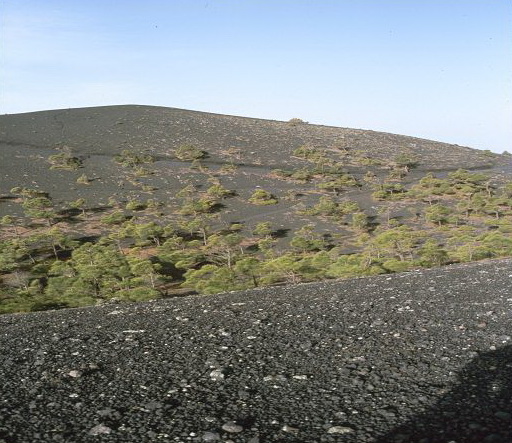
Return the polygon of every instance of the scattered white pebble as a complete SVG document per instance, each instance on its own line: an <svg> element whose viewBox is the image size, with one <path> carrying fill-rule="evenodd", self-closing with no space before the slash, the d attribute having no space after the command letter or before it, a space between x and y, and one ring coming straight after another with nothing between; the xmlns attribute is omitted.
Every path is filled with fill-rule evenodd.
<svg viewBox="0 0 512 443"><path fill-rule="evenodd" d="M292 427L288 425L284 425L282 428L282 431L285 432L289 433L296 434L300 431L298 430L300 429Z"/></svg>
<svg viewBox="0 0 512 443"><path fill-rule="evenodd" d="M217 369L215 370L214 370L209 374L210 378L214 381L223 381L225 377L225 376L222 371L223 370Z"/></svg>

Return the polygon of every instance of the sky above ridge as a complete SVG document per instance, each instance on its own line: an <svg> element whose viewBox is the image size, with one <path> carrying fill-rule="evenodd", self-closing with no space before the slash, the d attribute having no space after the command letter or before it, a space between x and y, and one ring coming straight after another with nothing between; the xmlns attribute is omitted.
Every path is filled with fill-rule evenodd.
<svg viewBox="0 0 512 443"><path fill-rule="evenodd" d="M66 108L121 104L156 105L252 117L285 120L300 118L311 123L376 130L420 137L500 152L512 150L512 2L508 0L120 0L0 0L0 114Z"/></svg>

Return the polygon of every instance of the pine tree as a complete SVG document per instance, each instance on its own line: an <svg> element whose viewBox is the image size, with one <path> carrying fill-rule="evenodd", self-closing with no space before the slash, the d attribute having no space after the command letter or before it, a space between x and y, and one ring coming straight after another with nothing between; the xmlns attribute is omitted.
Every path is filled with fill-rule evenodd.
<svg viewBox="0 0 512 443"><path fill-rule="evenodd" d="M48 197L40 196L36 196L25 199L22 205L26 216L35 219L44 219L50 228L52 224L56 217L56 213L53 208L52 202Z"/></svg>
<svg viewBox="0 0 512 443"><path fill-rule="evenodd" d="M212 264L207 264L198 269L189 269L184 275L185 280L182 286L192 288L200 293L207 294L212 294L237 289L236 280L236 276L234 270L224 267Z"/></svg>
<svg viewBox="0 0 512 443"><path fill-rule="evenodd" d="M441 266L449 262L448 254L446 250L434 239L428 239L421 247L418 251L418 255L420 256L420 264L423 266Z"/></svg>
<svg viewBox="0 0 512 443"><path fill-rule="evenodd" d="M449 207L438 204L430 206L425 210L425 217L426 221L433 223L440 226L449 222L449 217L452 211Z"/></svg>

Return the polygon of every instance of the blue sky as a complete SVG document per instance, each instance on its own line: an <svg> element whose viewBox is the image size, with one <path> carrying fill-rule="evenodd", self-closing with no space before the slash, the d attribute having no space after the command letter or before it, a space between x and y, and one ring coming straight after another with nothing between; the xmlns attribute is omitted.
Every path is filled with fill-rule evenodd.
<svg viewBox="0 0 512 443"><path fill-rule="evenodd" d="M499 152L512 150L512 2L508 0L0 0L0 114L40 110L129 103L165 106L253 117L286 120L296 117L313 123L378 130L427 138Z"/></svg>

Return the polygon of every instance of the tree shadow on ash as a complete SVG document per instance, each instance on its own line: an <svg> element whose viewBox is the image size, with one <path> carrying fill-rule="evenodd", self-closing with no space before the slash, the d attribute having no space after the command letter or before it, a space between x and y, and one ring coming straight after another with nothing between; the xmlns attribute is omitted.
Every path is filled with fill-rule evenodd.
<svg viewBox="0 0 512 443"><path fill-rule="evenodd" d="M476 357L460 372L458 384L429 410L412 418L406 423L397 427L376 441L379 443L512 443L512 346L507 346L494 351L483 353Z"/></svg>

